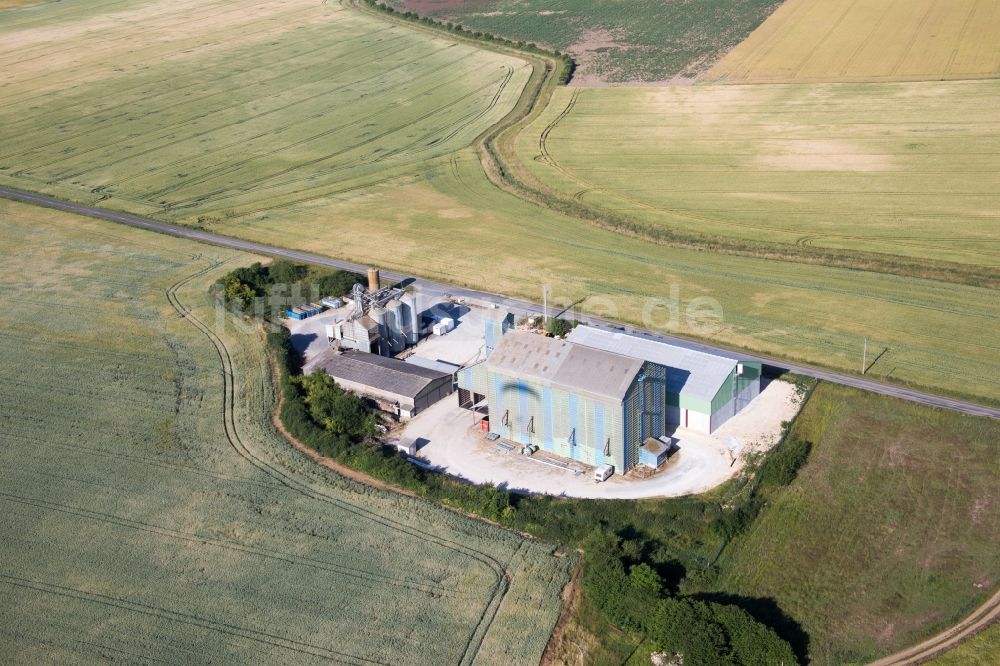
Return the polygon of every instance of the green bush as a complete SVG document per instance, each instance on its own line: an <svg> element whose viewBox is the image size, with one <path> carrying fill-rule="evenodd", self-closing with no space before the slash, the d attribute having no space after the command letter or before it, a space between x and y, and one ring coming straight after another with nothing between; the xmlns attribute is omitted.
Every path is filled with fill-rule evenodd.
<svg viewBox="0 0 1000 666"><path fill-rule="evenodd" d="M797 663L792 647L772 630L738 606L699 600L691 597L665 595L663 581L654 569L646 563L634 564L626 575L624 541L597 528L591 533L582 545L585 555L582 583L587 599L613 623L624 629L643 632L660 650L672 654L682 654L685 666L781 664L791 665Z"/></svg>
<svg viewBox="0 0 1000 666"><path fill-rule="evenodd" d="M789 436L770 453L764 461L760 474L761 483L768 486L788 486L796 477L800 469L806 462L812 447L810 442L801 440L794 436Z"/></svg>
<svg viewBox="0 0 1000 666"><path fill-rule="evenodd" d="M309 267L303 264L296 264L290 261L284 260L277 260L267 267L267 278L269 283L280 284L292 284L301 282L309 273Z"/></svg>
<svg viewBox="0 0 1000 666"><path fill-rule="evenodd" d="M272 316L283 316L285 310L304 301L331 295L338 296L347 294L355 283L363 281L360 275L347 271L331 271L283 260L277 260L268 266L258 263L235 269L226 275L217 283L216 290L227 304L236 310L249 313L257 298L265 298Z"/></svg>
<svg viewBox="0 0 1000 666"><path fill-rule="evenodd" d="M725 631L715 618L711 608L708 604L688 598L668 598L661 600L647 623L647 634L660 650L672 654L682 654L684 666L713 666L728 663L729 647Z"/></svg>
<svg viewBox="0 0 1000 666"><path fill-rule="evenodd" d="M575 320L570 320L554 317L549 319L546 329L548 333L554 336L559 337L567 334L580 323Z"/></svg>
<svg viewBox="0 0 1000 666"><path fill-rule="evenodd" d="M302 387L304 394L302 400L308 407L311 418L325 429L356 442L375 434L375 416L361 399L343 389L325 372L318 371L309 375L296 377L294 382Z"/></svg>
<svg viewBox="0 0 1000 666"><path fill-rule="evenodd" d="M721 625L727 636L732 663L749 666L764 665L792 665L798 662L790 645L779 637L772 629L754 619L750 614L738 606L710 603L715 622Z"/></svg>

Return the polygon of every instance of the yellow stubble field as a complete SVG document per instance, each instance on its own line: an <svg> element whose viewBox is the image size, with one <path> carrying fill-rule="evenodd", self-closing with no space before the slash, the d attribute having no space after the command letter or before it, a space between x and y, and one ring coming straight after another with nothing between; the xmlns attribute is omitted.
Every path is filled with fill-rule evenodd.
<svg viewBox="0 0 1000 666"><path fill-rule="evenodd" d="M708 72L704 80L719 82L890 81L903 80L986 78L1000 75L1000 2L993 0L789 0L763 24Z"/></svg>

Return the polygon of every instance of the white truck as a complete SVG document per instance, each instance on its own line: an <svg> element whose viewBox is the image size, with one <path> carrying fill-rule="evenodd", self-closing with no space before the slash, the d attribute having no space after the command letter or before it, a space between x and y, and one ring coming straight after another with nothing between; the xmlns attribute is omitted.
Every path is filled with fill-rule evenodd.
<svg viewBox="0 0 1000 666"><path fill-rule="evenodd" d="M595 482L599 483L605 481L613 475L614 471L613 465L607 464L603 464L595 468L594 477Z"/></svg>

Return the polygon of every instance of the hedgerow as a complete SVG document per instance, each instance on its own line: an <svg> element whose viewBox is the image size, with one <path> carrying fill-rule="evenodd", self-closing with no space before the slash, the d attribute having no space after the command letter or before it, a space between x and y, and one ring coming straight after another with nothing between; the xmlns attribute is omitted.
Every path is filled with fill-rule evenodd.
<svg viewBox="0 0 1000 666"><path fill-rule="evenodd" d="M642 632L662 652L682 655L684 666L782 664L791 665L799 662L790 645L769 628L738 606L665 593L665 585L656 572L645 563L632 564L626 573L626 555L619 538L595 529L584 543L585 565L582 581L587 598L614 623L625 629Z"/></svg>

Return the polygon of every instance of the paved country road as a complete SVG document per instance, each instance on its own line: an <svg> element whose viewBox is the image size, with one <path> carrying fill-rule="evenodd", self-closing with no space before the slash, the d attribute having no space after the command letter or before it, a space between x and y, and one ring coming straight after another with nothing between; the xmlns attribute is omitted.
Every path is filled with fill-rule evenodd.
<svg viewBox="0 0 1000 666"><path fill-rule="evenodd" d="M320 255L257 243L172 224L164 223L137 216L69 202L46 196L21 191L0 186L0 197L114 222L187 239L248 252L363 273L367 266L334 259ZM785 361L777 358L752 354L719 346L696 342L656 332L626 327L623 330L657 340L708 353L732 355L803 375L935 407L953 410L971 415L1000 419L1000 409L897 386L856 376ZM487 300L518 313L542 314L542 306L536 303L430 281L383 269L382 275L390 280L411 284L420 292L431 297L449 295L454 297ZM620 327L618 323L585 315L573 315L582 322L603 327Z"/></svg>

